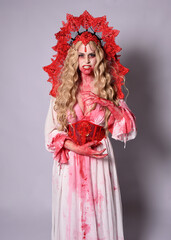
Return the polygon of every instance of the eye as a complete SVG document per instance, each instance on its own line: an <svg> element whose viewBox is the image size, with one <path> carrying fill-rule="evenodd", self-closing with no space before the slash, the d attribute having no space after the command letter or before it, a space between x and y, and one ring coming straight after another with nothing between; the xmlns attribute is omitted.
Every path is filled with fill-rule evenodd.
<svg viewBox="0 0 171 240"><path fill-rule="evenodd" d="M96 56L95 53L91 53L90 52L89 57L94 58Z"/></svg>
<svg viewBox="0 0 171 240"><path fill-rule="evenodd" d="M80 57L84 57L84 54L83 53L79 53L78 56Z"/></svg>

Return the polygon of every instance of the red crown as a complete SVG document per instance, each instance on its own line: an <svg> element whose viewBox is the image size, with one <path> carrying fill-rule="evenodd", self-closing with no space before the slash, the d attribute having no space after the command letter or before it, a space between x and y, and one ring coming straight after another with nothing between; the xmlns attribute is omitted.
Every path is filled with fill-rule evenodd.
<svg viewBox="0 0 171 240"><path fill-rule="evenodd" d="M97 42L96 43L96 45L99 41L99 40L96 35L91 33L87 31L83 32L81 35L77 35L74 41L73 40L73 44L75 44L79 41L80 41L85 45L86 45L91 41Z"/></svg>
<svg viewBox="0 0 171 240"><path fill-rule="evenodd" d="M121 99L124 98L124 95L121 88L124 83L123 80L124 75L130 70L121 64L119 58L121 56L116 54L122 50L115 42L115 38L119 33L120 31L108 26L108 22L106 20L106 16L94 18L87 12L89 11L84 11L84 13L78 17L74 17L73 15L67 14L66 16L67 22L62 22L63 26L59 32L55 34L57 40L57 44L51 48L58 53L52 56L55 58L51 58L52 64L43 67L43 70L48 73L49 77L48 82L52 82L52 89L49 94L56 97L57 90L60 84L58 80L59 76L69 49L72 43L76 44L75 43L80 40L86 45L91 40L96 42L100 41L102 47L106 55L107 60L108 60L111 67L111 72L110 72L115 82L115 85L117 89L117 97ZM116 70L112 70L113 68ZM88 38L85 37L88 36Z"/></svg>

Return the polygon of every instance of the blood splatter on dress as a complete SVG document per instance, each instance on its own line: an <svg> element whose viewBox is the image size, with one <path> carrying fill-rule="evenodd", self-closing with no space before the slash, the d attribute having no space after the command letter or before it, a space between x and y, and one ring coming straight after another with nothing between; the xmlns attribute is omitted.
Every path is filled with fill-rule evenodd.
<svg viewBox="0 0 171 240"><path fill-rule="evenodd" d="M122 207L114 155L110 141L108 137L104 137L101 141L102 144L97 147L97 150L107 149L104 153L109 155L102 159L98 159L87 156L80 155L63 147L65 140L69 138L67 132L57 130L58 124L56 118L56 113L53 108L55 102L55 98L51 97L49 109L46 120L45 127L45 145L47 150L53 153L52 188L52 240L124 240L122 216ZM129 109L124 101L120 99L120 106L124 114L122 119L113 121L112 132L112 138L123 141L135 138L136 134L135 117ZM74 107L77 118L73 119L68 116L68 123L72 124L79 121L87 121L96 125L104 126L104 119L105 113L104 109L100 104L96 104L95 109L85 116L77 102Z"/></svg>

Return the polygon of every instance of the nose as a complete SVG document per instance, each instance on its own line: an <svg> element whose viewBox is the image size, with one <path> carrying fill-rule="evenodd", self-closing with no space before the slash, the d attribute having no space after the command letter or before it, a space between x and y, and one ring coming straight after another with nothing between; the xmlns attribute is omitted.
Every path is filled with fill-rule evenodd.
<svg viewBox="0 0 171 240"><path fill-rule="evenodd" d="M86 63L89 63L90 61L88 54L87 56L86 54L85 59Z"/></svg>

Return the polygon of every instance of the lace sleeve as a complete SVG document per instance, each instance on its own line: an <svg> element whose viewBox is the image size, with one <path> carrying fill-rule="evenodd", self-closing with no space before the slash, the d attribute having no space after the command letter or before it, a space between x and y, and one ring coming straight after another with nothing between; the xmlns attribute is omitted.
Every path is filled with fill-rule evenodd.
<svg viewBox="0 0 171 240"><path fill-rule="evenodd" d="M65 149L63 146L66 139L70 139L67 134L67 133L63 131L59 131L57 127L58 127L57 117L56 113L53 108L54 107L55 99L54 97L51 97L50 102L49 108L46 119L45 123L45 127L44 131L45 135L45 146L46 150L53 153L53 157L55 161L56 160L61 163L67 163L68 161L68 151L70 150Z"/></svg>
<svg viewBox="0 0 171 240"><path fill-rule="evenodd" d="M112 138L116 139L114 140L119 140L124 142L124 147L126 147L126 141L130 140L135 138L137 133L136 125L135 120L136 122L136 119L134 115L128 107L124 100L120 100L120 104L119 104L123 114L123 117L119 120L115 119L113 123L112 128L110 128L110 130L112 134ZM111 125L111 118L110 120L110 127Z"/></svg>

